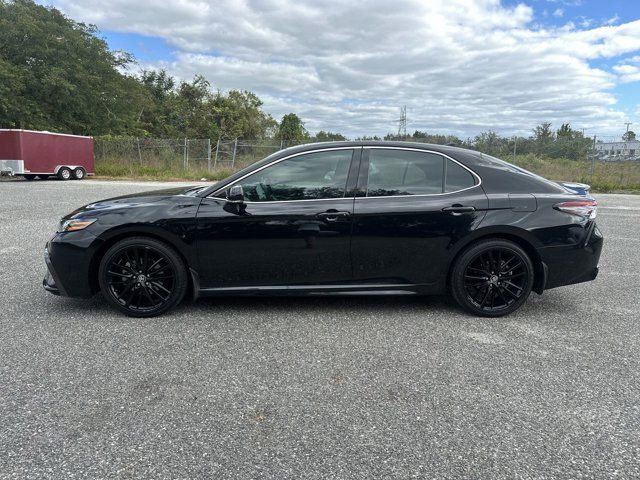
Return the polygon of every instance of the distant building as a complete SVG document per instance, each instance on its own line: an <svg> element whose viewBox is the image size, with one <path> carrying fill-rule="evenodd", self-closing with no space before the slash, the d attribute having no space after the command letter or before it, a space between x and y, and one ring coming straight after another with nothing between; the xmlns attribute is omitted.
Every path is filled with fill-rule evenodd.
<svg viewBox="0 0 640 480"><path fill-rule="evenodd" d="M629 141L603 142L596 142L595 147L595 153L598 158L604 160L640 160L640 140L631 140Z"/></svg>

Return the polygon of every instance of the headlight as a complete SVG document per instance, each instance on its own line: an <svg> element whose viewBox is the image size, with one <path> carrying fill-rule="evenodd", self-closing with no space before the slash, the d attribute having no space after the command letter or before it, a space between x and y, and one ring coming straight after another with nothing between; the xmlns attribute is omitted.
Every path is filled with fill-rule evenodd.
<svg viewBox="0 0 640 480"><path fill-rule="evenodd" d="M72 219L66 220L61 221L57 232L69 232L81 230L85 229L96 221L96 219Z"/></svg>

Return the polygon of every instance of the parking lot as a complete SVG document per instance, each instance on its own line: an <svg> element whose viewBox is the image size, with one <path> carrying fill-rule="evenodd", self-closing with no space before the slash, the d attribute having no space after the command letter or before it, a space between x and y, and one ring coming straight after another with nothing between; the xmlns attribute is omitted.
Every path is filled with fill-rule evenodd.
<svg viewBox="0 0 640 480"><path fill-rule="evenodd" d="M0 478L349 478L394 477L591 478L640 477L640 195L596 195L601 205L598 223L606 239L597 281L553 290L532 298L517 314L501 319L475 318L461 312L447 298L380 297L204 299L156 319L131 319L114 312L99 296L87 301L55 297L42 290L43 248L62 215L92 200L160 187L149 183L83 181L78 182L3 180L0 186Z"/></svg>

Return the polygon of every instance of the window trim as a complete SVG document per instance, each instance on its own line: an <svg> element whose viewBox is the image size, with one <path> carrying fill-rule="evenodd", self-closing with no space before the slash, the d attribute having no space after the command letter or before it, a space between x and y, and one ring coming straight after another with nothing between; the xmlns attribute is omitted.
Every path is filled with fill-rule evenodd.
<svg viewBox="0 0 640 480"><path fill-rule="evenodd" d="M277 159L246 174L233 182L226 185L220 188L207 196L207 198L218 198L222 199L224 198L215 196L236 185L247 177L285 160L304 155L328 151L343 150L353 150L350 165L348 172L349 176L353 162L360 162L361 159L358 155L355 159L354 156L360 148L360 151L363 146L358 146L337 147L327 148L322 148L293 154ZM347 195L349 192L348 185L349 177L345 186L345 196L337 198L315 199L284 200L268 201L243 201L247 204L261 204L299 202L324 201L346 200L353 199L352 195Z"/></svg>
<svg viewBox="0 0 640 480"><path fill-rule="evenodd" d="M424 153L429 153L439 155L454 162L471 174L477 182L473 185L463 189L447 192L428 194L404 195L372 196L357 196L356 200L366 199L395 198L433 197L434 196L449 195L461 192L475 188L482 184L482 178L475 172L455 159L444 153L432 150L408 147L386 146L363 146L363 150L374 149L399 150L412 151ZM368 168L367 171L367 177L365 185L359 188L365 188L365 192L368 191ZM446 162L445 160L443 169L446 173ZM446 180L443 174L443 182L447 181ZM369 160L367 155L367 164Z"/></svg>

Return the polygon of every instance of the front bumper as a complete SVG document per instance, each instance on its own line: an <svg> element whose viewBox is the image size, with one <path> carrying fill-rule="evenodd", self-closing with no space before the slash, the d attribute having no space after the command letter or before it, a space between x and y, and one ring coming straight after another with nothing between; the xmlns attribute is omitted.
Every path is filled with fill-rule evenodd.
<svg viewBox="0 0 640 480"><path fill-rule="evenodd" d="M50 293L63 296L87 298L93 296L97 290L95 283L91 274L93 266L91 260L95 251L103 242L87 231L68 233L57 233L47 244L44 254L44 258L47 268L47 272L43 280L43 288Z"/></svg>
<svg viewBox="0 0 640 480"><path fill-rule="evenodd" d="M52 276L51 272L47 271L43 280L43 288L50 293L60 296L61 295L60 290L55 283L55 281Z"/></svg>
<svg viewBox="0 0 640 480"><path fill-rule="evenodd" d="M66 293L63 294L61 288L57 285L62 285L58 279L56 282L57 275L54 269L50 259L48 245L44 251L44 257L45 263L47 267L47 271L43 280L43 288L47 291L55 295L66 295Z"/></svg>

